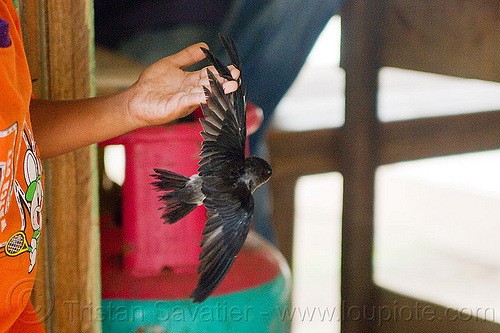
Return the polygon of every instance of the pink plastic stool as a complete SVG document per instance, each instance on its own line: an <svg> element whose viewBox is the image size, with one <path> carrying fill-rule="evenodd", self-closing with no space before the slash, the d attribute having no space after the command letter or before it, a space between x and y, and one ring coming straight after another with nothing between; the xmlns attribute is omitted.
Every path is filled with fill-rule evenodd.
<svg viewBox="0 0 500 333"><path fill-rule="evenodd" d="M191 273L196 271L200 250L201 235L206 219L206 209L201 205L182 220L172 225L164 225L161 216L161 204L157 198L159 194L150 184L153 179L150 176L155 168L167 169L188 176L197 173L198 163L202 140L200 133L202 128L198 120L194 122L144 128L102 143L101 145L124 144L126 157L125 180L122 189L123 238L124 270L135 276L153 276L161 273L166 267L176 273ZM247 103L247 130L249 135L257 130L262 120L262 110L253 104ZM195 116L201 112L194 112Z"/></svg>

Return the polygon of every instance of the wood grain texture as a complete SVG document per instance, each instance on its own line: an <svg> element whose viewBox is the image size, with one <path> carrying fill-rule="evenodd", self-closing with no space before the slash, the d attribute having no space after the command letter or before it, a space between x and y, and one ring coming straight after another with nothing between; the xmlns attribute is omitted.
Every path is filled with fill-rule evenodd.
<svg viewBox="0 0 500 333"><path fill-rule="evenodd" d="M46 78L42 76L46 74L44 62L43 58L46 50L44 40L43 10L38 5L38 1L21 1L18 5L18 11L21 24L26 55L28 60L31 75L33 82L33 94L37 97L47 97L46 84ZM41 235L41 241L37 251L37 274L31 297L32 302L40 320L44 321L45 327L47 331L51 332L51 318L54 308L54 300L50 285L48 257L48 242L47 238L48 232L44 229ZM43 219L43 225L46 226L46 210L44 210Z"/></svg>
<svg viewBox="0 0 500 333"><path fill-rule="evenodd" d="M436 117L384 123L381 128L380 164L386 164L435 157L489 150L500 149L500 135L498 135L500 126L500 110L460 115Z"/></svg>
<svg viewBox="0 0 500 333"><path fill-rule="evenodd" d="M44 162L45 176L45 202L43 238L41 248L37 282L33 299L36 307L40 309L48 332L101 332L101 326L92 310L100 305L100 278L99 245L96 163L96 149L92 146ZM21 1L20 6L21 21L23 25L26 48L32 77L38 80L34 82L34 92L37 97L53 99L69 99L89 97L93 95L94 89L92 80L93 30L91 2L86 0L71 1L67 0L41 0L37 1Z"/></svg>
<svg viewBox="0 0 500 333"><path fill-rule="evenodd" d="M424 0L420 1L406 0L387 0L384 21L380 28L383 40L383 47L380 56L382 65L456 76L494 81L500 81L500 2L485 0Z"/></svg>

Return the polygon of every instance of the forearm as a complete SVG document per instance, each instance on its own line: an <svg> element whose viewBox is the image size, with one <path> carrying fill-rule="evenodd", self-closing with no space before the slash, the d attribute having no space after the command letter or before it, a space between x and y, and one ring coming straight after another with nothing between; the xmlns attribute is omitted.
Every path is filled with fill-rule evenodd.
<svg viewBox="0 0 500 333"><path fill-rule="evenodd" d="M80 100L62 101L32 100L30 108L31 118L34 136L40 151L41 157L45 159L57 156L91 144L99 142L125 133L139 127L126 117L127 107L125 103L127 99L121 96L127 92L123 92L107 96Z"/></svg>

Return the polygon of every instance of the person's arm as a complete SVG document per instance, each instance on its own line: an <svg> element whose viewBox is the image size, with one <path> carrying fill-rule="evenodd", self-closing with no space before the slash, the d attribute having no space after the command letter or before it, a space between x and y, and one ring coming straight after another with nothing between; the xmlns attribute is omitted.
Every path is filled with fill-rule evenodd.
<svg viewBox="0 0 500 333"><path fill-rule="evenodd" d="M90 144L109 139L144 126L164 124L189 114L201 103L206 102L202 86L208 86L208 81L206 69L194 72L186 72L181 69L201 61L205 56L199 48L207 45L200 43L189 47L172 56L162 59L145 70L136 83L124 91L106 96L86 99L66 101L32 100L30 111L34 135L42 158L48 158L72 151ZM222 80L226 92L234 91L237 87L236 82ZM234 78L238 75L237 70L231 68Z"/></svg>

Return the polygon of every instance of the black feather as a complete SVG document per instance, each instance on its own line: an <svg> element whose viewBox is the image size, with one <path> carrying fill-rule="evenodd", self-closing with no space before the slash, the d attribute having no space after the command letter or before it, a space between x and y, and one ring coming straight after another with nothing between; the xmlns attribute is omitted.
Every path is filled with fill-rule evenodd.
<svg viewBox="0 0 500 333"><path fill-rule="evenodd" d="M209 61L210 61L217 71L221 77L222 77L228 80L233 80L233 79L230 72L228 68L222 64L220 60L211 53L208 49L201 47L201 49L204 53Z"/></svg>
<svg viewBox="0 0 500 333"><path fill-rule="evenodd" d="M155 186L157 190L168 191L178 189L184 187L186 183L191 179L181 174L175 173L171 171L162 169L153 169L156 173L151 175L152 177L157 179L158 181L150 183Z"/></svg>
<svg viewBox="0 0 500 333"><path fill-rule="evenodd" d="M241 65L239 57L237 52L235 43L233 39L230 35L225 36L219 33L218 35L228 55L230 61L235 68L240 69L241 69Z"/></svg>
<svg viewBox="0 0 500 333"><path fill-rule="evenodd" d="M179 191L182 190L190 179L187 177L167 170L159 169L153 169L157 173L150 175L158 180L151 183L158 190L164 191L168 192L158 197L160 200L164 202L164 206L159 209L163 210L162 219L164 219L164 223L172 224L183 218L191 212L198 206L195 204L187 203L181 200L178 196Z"/></svg>
<svg viewBox="0 0 500 333"><path fill-rule="evenodd" d="M188 204L177 200L173 195L165 200L167 205L159 209L164 209L164 213L162 215L163 220L164 218L164 223L173 224L177 222L186 216L194 210L198 205L194 204Z"/></svg>

